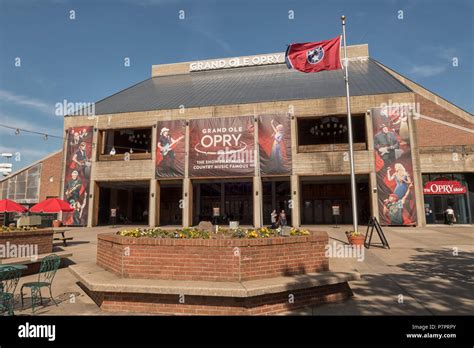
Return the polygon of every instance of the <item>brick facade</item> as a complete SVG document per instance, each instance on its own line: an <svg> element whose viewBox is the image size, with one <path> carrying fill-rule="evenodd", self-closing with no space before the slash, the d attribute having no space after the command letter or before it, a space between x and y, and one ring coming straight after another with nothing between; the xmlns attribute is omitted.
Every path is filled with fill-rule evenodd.
<svg viewBox="0 0 474 348"><path fill-rule="evenodd" d="M39 201L42 201L49 197L60 197L62 170L63 151L61 151L46 159L42 163L42 169L40 181ZM52 181L49 179L52 178Z"/></svg>
<svg viewBox="0 0 474 348"><path fill-rule="evenodd" d="M217 281L241 281L294 275L325 271L329 269L328 258L324 257L325 246L328 242L328 236L326 232L315 232L310 236L269 238L261 239L203 239L197 240L146 238L127 238L115 235L98 235L97 265L122 277L135 278Z"/></svg>
<svg viewBox="0 0 474 348"><path fill-rule="evenodd" d="M446 125L425 119L421 118L416 121L416 134L419 147L430 147L458 145L474 145L474 138L473 134L462 130L450 127ZM416 95L416 102L419 103L420 111L421 115L427 116L433 118L470 129L474 130L474 124L451 112L431 101L419 95Z"/></svg>
<svg viewBox="0 0 474 348"><path fill-rule="evenodd" d="M191 296L180 297L176 295L158 294L139 294L107 292L109 293L86 291L102 310L110 312L128 312L164 315L272 315L286 312L300 308L323 304L329 302L342 301L352 296L352 292L347 282L308 288L245 298L229 297ZM185 302L180 304L180 300Z"/></svg>

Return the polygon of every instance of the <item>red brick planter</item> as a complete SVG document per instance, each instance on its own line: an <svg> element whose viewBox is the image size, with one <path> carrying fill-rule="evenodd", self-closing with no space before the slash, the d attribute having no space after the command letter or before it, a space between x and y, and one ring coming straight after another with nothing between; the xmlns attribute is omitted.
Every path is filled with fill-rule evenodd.
<svg viewBox="0 0 474 348"><path fill-rule="evenodd" d="M37 229L39 230L22 231L4 232L0 232L0 245L5 245L1 249L7 248L12 246L31 245L38 245L37 253L40 254L51 253L53 248L53 237L54 233L52 229ZM8 255L4 255L0 254L0 258L8 258Z"/></svg>
<svg viewBox="0 0 474 348"><path fill-rule="evenodd" d="M324 252L329 239L326 232L312 232L310 236L281 237L257 239L200 239L138 238L124 237L113 234L98 235L97 263L70 266L70 270L79 280L81 286L103 311L183 315L268 315L290 311L303 307L347 299L352 293L347 281L357 279L357 275L341 272L329 272L329 262Z"/></svg>
<svg viewBox="0 0 474 348"><path fill-rule="evenodd" d="M295 275L325 271L329 269L328 258L324 257L325 246L328 242L328 236L326 232L313 232L311 236L283 237L256 239L172 239L150 238L134 238L115 235L98 235L97 264L121 277L128 278L139 278L177 280L228 281L242 281Z"/></svg>

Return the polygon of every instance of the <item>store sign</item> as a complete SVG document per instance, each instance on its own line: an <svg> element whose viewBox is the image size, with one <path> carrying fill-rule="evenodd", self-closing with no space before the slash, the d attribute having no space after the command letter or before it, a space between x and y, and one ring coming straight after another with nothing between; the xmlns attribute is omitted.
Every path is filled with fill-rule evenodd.
<svg viewBox="0 0 474 348"><path fill-rule="evenodd" d="M424 189L424 194L438 195L441 194L463 194L467 192L467 188L461 185L461 183L457 181L430 181L425 184Z"/></svg>
<svg viewBox="0 0 474 348"><path fill-rule="evenodd" d="M276 54L258 55L252 56L238 57L222 59L210 60L194 62L190 63L189 68L190 72L196 71L213 70L220 69L241 67L250 66L266 65L273 64L284 63L284 56L281 52Z"/></svg>
<svg viewBox="0 0 474 348"><path fill-rule="evenodd" d="M332 206L332 213L335 217L336 216L340 215L340 206L338 205L334 205L336 206Z"/></svg>

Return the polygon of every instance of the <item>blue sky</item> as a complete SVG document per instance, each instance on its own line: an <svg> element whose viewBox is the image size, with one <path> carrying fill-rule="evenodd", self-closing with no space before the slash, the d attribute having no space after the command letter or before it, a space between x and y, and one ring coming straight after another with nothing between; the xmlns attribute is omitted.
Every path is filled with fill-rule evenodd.
<svg viewBox="0 0 474 348"><path fill-rule="evenodd" d="M344 14L348 17L347 32L348 44L368 43L371 56L469 112L474 112L473 83L474 78L473 57L473 2L469 0L411 0L407 1L361 0L356 1L224 0L175 1L171 0L80 0L0 0L0 124L62 135L62 118L54 115L54 105L65 100L73 102L95 102L133 84L150 77L151 65L183 61L284 51L289 42L317 41L334 37L340 34L340 15ZM0 128L0 152L19 152L21 161L14 162L14 169L21 168L62 146L62 140L50 138L45 142L41 136L24 134L14 135L14 131ZM130 57L131 67L124 67L124 57ZM459 65L453 68L451 60L458 57ZM70 20L70 10L75 10L76 19ZM14 66L16 57L21 59L21 67ZM290 10L294 12L294 19L288 19ZM184 11L185 19L179 19L180 11ZM403 11L403 19L399 19L399 11Z"/></svg>

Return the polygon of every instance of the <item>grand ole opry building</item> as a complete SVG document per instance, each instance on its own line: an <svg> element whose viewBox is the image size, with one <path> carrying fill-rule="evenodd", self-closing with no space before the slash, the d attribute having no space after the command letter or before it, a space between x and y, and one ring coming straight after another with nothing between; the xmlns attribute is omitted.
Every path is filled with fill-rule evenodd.
<svg viewBox="0 0 474 348"><path fill-rule="evenodd" d="M287 69L283 53L250 56L153 66L150 78L97 102L94 115L69 115L64 118L63 181L61 195L75 207L75 212L63 218L68 224L93 226L111 223L114 214L117 221L148 224L152 226L173 225L191 226L208 219L222 225L236 220L242 225L269 225L271 210L286 211L290 226L310 225L351 223L349 167L344 71L327 71L315 74L306 74ZM366 44L348 47L359 221L362 225L373 214L385 225L419 225L444 222L444 212L450 205L455 211L458 224L472 224L474 219L474 119L472 115L371 58Z"/></svg>

